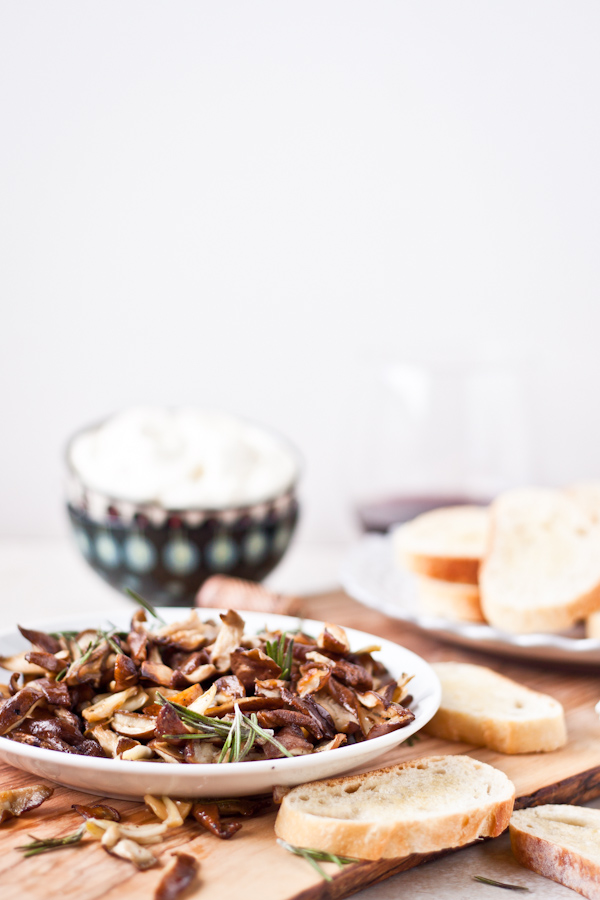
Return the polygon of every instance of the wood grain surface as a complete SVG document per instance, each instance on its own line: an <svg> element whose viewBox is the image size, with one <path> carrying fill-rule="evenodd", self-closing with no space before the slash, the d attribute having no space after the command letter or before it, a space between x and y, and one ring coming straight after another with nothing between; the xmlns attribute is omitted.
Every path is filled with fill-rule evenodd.
<svg viewBox="0 0 600 900"><path fill-rule="evenodd" d="M57 837L75 830L82 821L70 808L73 803L90 804L93 797L57 786L54 796L38 809L0 827L0 897L5 900L114 900L126 896L131 900L151 899L174 849L184 849L199 860L198 880L185 896L238 900L241 893L266 900L337 900L414 866L433 856L360 863L339 870L331 864L323 864L334 880L324 882L304 860L291 855L277 845L273 834L274 810L247 822L230 841L219 841L194 822L170 832L166 841L154 847L162 866L140 873L129 863L109 856L96 841L27 859L15 848L29 840L28 836ZM492 751L419 735L411 747L404 744L377 762L378 767L414 758L445 753L467 753L503 770L515 784L519 807L551 802L584 802L600 795L600 722L593 708L600 695L599 670L523 663L470 651L429 638L413 628L359 605L341 592L302 599L302 615L362 629L398 642L429 660L463 660L487 665L530 687L547 692L564 703L569 737L566 748L546 754L503 755ZM0 766L0 786L14 787L33 782L33 777L7 766ZM139 803L110 801L128 820L142 821L152 819ZM104 797L99 784L96 802Z"/></svg>

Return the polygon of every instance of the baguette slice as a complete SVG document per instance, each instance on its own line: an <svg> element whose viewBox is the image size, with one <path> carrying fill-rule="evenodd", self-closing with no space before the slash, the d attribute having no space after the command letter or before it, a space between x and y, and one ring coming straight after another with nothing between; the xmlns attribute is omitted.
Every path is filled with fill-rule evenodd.
<svg viewBox="0 0 600 900"><path fill-rule="evenodd" d="M416 576L417 594L419 604L423 610L433 615L452 620L468 621L481 623L485 621L481 612L480 593L477 585L443 581L425 576Z"/></svg>
<svg viewBox="0 0 600 900"><path fill-rule="evenodd" d="M510 822L510 836L513 853L522 865L583 895L591 900L600 900L600 809L563 805L546 805L514 812Z"/></svg>
<svg viewBox="0 0 600 900"><path fill-rule="evenodd" d="M525 753L555 750L566 743L567 736L563 707L558 701L548 695L531 690L488 668L468 663L443 662L432 665L440 680L442 688L441 706L423 730L434 736L484 746L506 754Z"/></svg>
<svg viewBox="0 0 600 900"><path fill-rule="evenodd" d="M513 633L554 632L565 629L600 608L600 526L584 505L564 492L539 487L506 492L495 500L491 508L492 524L489 550L483 562L480 573L481 604L484 616L492 626Z"/></svg>
<svg viewBox="0 0 600 900"><path fill-rule="evenodd" d="M392 540L395 556L400 565L418 574L451 582L477 584L480 562L486 548L489 522L487 509L483 507L466 506L445 507L427 512L395 528L392 533Z"/></svg>
<svg viewBox="0 0 600 900"><path fill-rule="evenodd" d="M483 836L497 836L507 827L514 803L514 787L504 773L471 757L450 755L419 759L368 773L306 784L293 789L284 797L275 824L276 835L292 845L363 859L404 857L414 853L426 853L467 844Z"/></svg>

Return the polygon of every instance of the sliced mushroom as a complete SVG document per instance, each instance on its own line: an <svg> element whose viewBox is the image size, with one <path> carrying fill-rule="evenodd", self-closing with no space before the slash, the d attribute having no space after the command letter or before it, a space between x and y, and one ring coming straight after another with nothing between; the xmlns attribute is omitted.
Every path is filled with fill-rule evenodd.
<svg viewBox="0 0 600 900"><path fill-rule="evenodd" d="M67 685L62 682L58 682L45 678L39 678L29 683L29 687L40 692L49 704L67 709L71 706L72 700Z"/></svg>
<svg viewBox="0 0 600 900"><path fill-rule="evenodd" d="M85 683L89 683L98 688L102 680L104 674L106 661L112 650L106 640L102 640L91 652L88 658L85 654L70 665L64 679L65 683L70 686Z"/></svg>
<svg viewBox="0 0 600 900"><path fill-rule="evenodd" d="M184 748L184 759L185 763L194 764L210 764L217 763L221 753L222 747L208 740L190 740L185 743Z"/></svg>
<svg viewBox="0 0 600 900"><path fill-rule="evenodd" d="M179 672L162 663L147 660L142 663L140 670L140 676L163 686L175 689L180 689L185 687L188 683L186 678Z"/></svg>
<svg viewBox="0 0 600 900"><path fill-rule="evenodd" d="M147 659L148 647L148 637L146 632L142 631L136 631L132 630L129 634L127 640L128 646L129 646L132 658L136 663L140 664Z"/></svg>
<svg viewBox="0 0 600 900"><path fill-rule="evenodd" d="M153 632L152 638L159 644L183 650L191 651L199 649L212 638L212 634L208 638L207 630L197 614L196 610L193 610L186 620L164 626Z"/></svg>
<svg viewBox="0 0 600 900"><path fill-rule="evenodd" d="M348 686L360 691L367 691L373 689L373 676L362 666L344 659L337 660L333 669L334 676L340 681Z"/></svg>
<svg viewBox="0 0 600 900"><path fill-rule="evenodd" d="M218 678L215 683L217 691L215 699L218 705L231 699L235 699L245 697L246 691L243 685L235 675L229 675Z"/></svg>
<svg viewBox="0 0 600 900"><path fill-rule="evenodd" d="M230 656L230 665L232 671L247 690L252 688L256 680L266 680L277 679L281 673L281 667L258 647L250 650L235 649Z"/></svg>
<svg viewBox="0 0 600 900"><path fill-rule="evenodd" d="M66 666L64 660L59 658L53 654L43 651L31 651L25 654L25 659L30 663L46 671L56 674L64 670Z"/></svg>
<svg viewBox="0 0 600 900"><path fill-rule="evenodd" d="M165 795L160 799L148 794L144 796L144 801L154 814L169 828L178 827L182 825L186 817L190 812L192 807L192 803L177 802Z"/></svg>
<svg viewBox="0 0 600 900"><path fill-rule="evenodd" d="M156 717L132 712L127 712L117 711L113 716L111 722L111 726L113 730L120 734L140 740L151 739L154 735L157 721Z"/></svg>
<svg viewBox="0 0 600 900"><path fill-rule="evenodd" d="M116 822L120 822L121 818L120 813L115 808L103 804L99 804L92 807L78 804L74 804L70 807L73 809L86 820L91 819L105 819Z"/></svg>
<svg viewBox="0 0 600 900"><path fill-rule="evenodd" d="M137 694L137 687L132 687L122 691L112 694L105 695L90 706L83 710L82 715L88 722L99 722L112 716L116 711L122 707L125 702L135 694Z"/></svg>
<svg viewBox="0 0 600 900"><path fill-rule="evenodd" d="M198 684L192 684L187 688L179 692L168 698L173 702L185 706L187 706L196 700L200 696L202 695L203 691L202 687Z"/></svg>
<svg viewBox="0 0 600 900"><path fill-rule="evenodd" d="M102 839L106 831L110 831L109 844L116 836L133 840L140 844L153 844L161 841L167 829L165 823L155 823L138 825L121 822L117 823L104 818L94 818L86 821L86 829L93 837Z"/></svg>
<svg viewBox="0 0 600 900"><path fill-rule="evenodd" d="M183 892L187 890L196 877L199 865L198 861L189 854L181 852L174 853L175 861L171 867L165 872L158 885L155 891L154 900L177 900Z"/></svg>
<svg viewBox="0 0 600 900"><path fill-rule="evenodd" d="M9 657L0 657L0 667L8 671L28 675L45 675L47 671L40 666L33 663L27 659L28 651L24 651Z"/></svg>
<svg viewBox="0 0 600 900"><path fill-rule="evenodd" d="M146 870L153 867L158 864L158 860L150 850L131 839L121 839L113 846L106 849L110 854L129 861L133 863L139 870Z"/></svg>
<svg viewBox="0 0 600 900"><path fill-rule="evenodd" d="M329 679L331 671L331 667L320 667L307 664L301 667L301 676L296 685L296 689L300 697L304 697L310 694L313 694L325 687Z"/></svg>
<svg viewBox="0 0 600 900"><path fill-rule="evenodd" d="M173 707L165 703L160 710L155 721L155 736L162 740L164 735L179 735L186 736L190 733L191 729L184 724Z"/></svg>
<svg viewBox="0 0 600 900"><path fill-rule="evenodd" d="M205 714L206 710L214 706L216 694L216 686L214 683L210 688L188 705L188 709L199 714Z"/></svg>
<svg viewBox="0 0 600 900"><path fill-rule="evenodd" d="M317 645L322 649L336 653L346 654L350 652L350 644L346 633L342 627L331 623L326 623L324 629L317 638Z"/></svg>
<svg viewBox="0 0 600 900"><path fill-rule="evenodd" d="M0 710L0 735L5 735L16 728L33 710L43 699L41 693L29 687L24 687L13 696L8 699L3 701Z"/></svg>
<svg viewBox="0 0 600 900"><path fill-rule="evenodd" d="M120 756L121 760L130 761L146 760L154 758L154 752L148 746L135 742L134 746L121 752Z"/></svg>
<svg viewBox="0 0 600 900"><path fill-rule="evenodd" d="M56 653L62 649L60 641L52 635L42 632L33 630L18 626L20 632L24 638L34 645L38 647L43 651L52 654Z"/></svg>
<svg viewBox="0 0 600 900"><path fill-rule="evenodd" d="M139 676L137 667L134 661L128 656L124 654L117 654L114 665L114 672L115 690L120 691L126 689L138 683Z"/></svg>
<svg viewBox="0 0 600 900"><path fill-rule="evenodd" d="M360 727L357 713L353 710L349 710L343 706L336 698L326 691L320 691L313 695L316 702L329 713L334 723L336 732L348 734L358 731Z"/></svg>
<svg viewBox="0 0 600 900"><path fill-rule="evenodd" d="M347 735L342 733L337 733L333 739L329 741L323 741L317 744L314 748L314 752L321 752L327 750L336 749L338 748L347 742Z"/></svg>
<svg viewBox="0 0 600 900"><path fill-rule="evenodd" d="M166 762L183 763L184 759L183 751L177 747L164 741L154 739L147 746Z"/></svg>
<svg viewBox="0 0 600 900"><path fill-rule="evenodd" d="M296 725L292 724L282 728L277 733L276 740L293 756L306 755L312 753L314 748L312 743L305 738L302 729ZM280 751L276 745L267 742L263 748L265 757L269 759L281 758L285 755Z"/></svg>
<svg viewBox="0 0 600 900"><path fill-rule="evenodd" d="M25 813L38 807L53 794L55 788L42 784L34 784L22 788L0 791L0 825L11 818L20 816Z"/></svg>
<svg viewBox="0 0 600 900"><path fill-rule="evenodd" d="M241 823L233 822L225 824L221 821L218 806L216 802L203 802L201 803L195 803L192 808L192 814L197 821L213 834L221 839L230 839L242 827Z"/></svg>
<svg viewBox="0 0 600 900"><path fill-rule="evenodd" d="M211 660L218 672L225 673L230 667L230 657L232 653L240 644L244 632L245 624L243 619L233 609L229 609L226 614L221 614L222 625L213 644L207 648L211 654Z"/></svg>
<svg viewBox="0 0 600 900"><path fill-rule="evenodd" d="M198 684L212 677L217 671L215 666L211 663L203 663L194 668L187 667L178 670L185 679L188 682L192 685Z"/></svg>

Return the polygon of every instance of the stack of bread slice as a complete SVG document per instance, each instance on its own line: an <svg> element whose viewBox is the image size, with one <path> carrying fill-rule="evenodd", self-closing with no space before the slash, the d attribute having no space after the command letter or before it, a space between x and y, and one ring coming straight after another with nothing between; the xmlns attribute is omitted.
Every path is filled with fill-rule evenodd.
<svg viewBox="0 0 600 900"><path fill-rule="evenodd" d="M510 633L558 632L568 629L580 621L586 621L589 636L600 637L600 484L572 486L561 490L535 487L508 491L498 496L489 507L450 507L429 512L393 530L392 540L396 561L415 575L419 599L423 610L445 618L487 622L494 627Z"/></svg>
<svg viewBox="0 0 600 900"><path fill-rule="evenodd" d="M479 573L481 562L487 548L490 518L488 508L466 505L440 508L426 513L394 529L392 536L395 557L401 566L414 573L419 602L424 611L439 617L477 622L484 622L480 604Z"/></svg>

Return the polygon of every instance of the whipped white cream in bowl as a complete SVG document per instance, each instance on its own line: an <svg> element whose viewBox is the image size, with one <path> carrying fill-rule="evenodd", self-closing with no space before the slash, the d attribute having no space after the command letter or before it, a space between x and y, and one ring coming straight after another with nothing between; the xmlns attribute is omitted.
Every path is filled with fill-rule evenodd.
<svg viewBox="0 0 600 900"><path fill-rule="evenodd" d="M295 488L300 474L300 455L286 439L266 428L222 412L187 408L136 407L124 410L98 424L78 432L69 442L66 451L68 511L77 544L92 567L117 588L136 590L152 602L164 605L183 605L191 602L199 586L212 574L222 573L259 581L279 562L289 543L299 514Z"/></svg>

